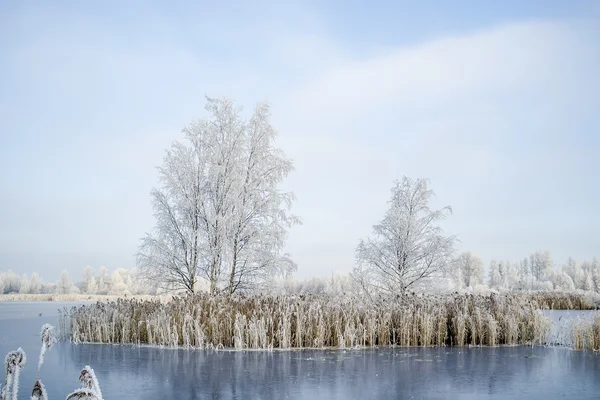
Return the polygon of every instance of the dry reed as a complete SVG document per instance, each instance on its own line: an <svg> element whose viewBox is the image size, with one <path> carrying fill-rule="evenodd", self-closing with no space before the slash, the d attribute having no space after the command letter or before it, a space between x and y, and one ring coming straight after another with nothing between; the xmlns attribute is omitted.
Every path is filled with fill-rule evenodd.
<svg viewBox="0 0 600 400"><path fill-rule="evenodd" d="M583 291L573 292L545 291L535 291L531 292L512 292L512 295L524 299L535 300L542 309L557 310L593 310L600 309L600 294L593 292L581 292Z"/></svg>
<svg viewBox="0 0 600 400"><path fill-rule="evenodd" d="M63 336L75 343L144 344L174 347L201 348L272 349L336 347L341 348L381 346L455 346L478 345L491 346L542 343L548 330L549 322L543 315L535 301L507 295L456 295L428 297L409 295L369 303L358 299L336 302L329 298L311 295L289 296L254 296L212 297L200 295L173 298L170 302L131 300L120 299L112 302L92 304L61 310L59 329Z"/></svg>
<svg viewBox="0 0 600 400"><path fill-rule="evenodd" d="M573 347L578 350L591 350L595 352L600 351L600 312L595 312L594 316L589 319L583 319L574 323L572 329L572 335Z"/></svg>

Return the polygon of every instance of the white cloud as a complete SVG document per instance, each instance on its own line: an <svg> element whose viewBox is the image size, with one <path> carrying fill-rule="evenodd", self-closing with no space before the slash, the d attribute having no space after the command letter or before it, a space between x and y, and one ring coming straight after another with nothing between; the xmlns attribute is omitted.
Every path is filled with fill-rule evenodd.
<svg viewBox="0 0 600 400"><path fill-rule="evenodd" d="M341 259L348 269L352 268L354 247L358 239L370 233L370 226L383 216L392 180L404 175L430 178L437 194L436 205L453 205L456 213L444 225L461 236L463 248L472 250L486 258L520 258L537 249L548 248L556 252L557 260L582 249L573 243L559 245L560 228L552 229L537 218L539 213L550 222L554 215L573 212L561 208L563 194L553 183L561 180L567 182L585 171L585 158L591 156L590 148L572 154L569 165L552 165L558 154L573 151L573 144L589 139L591 126L580 126L583 118L599 121L589 106L600 102L595 66L600 60L600 54L593 39L598 30L580 21L552 22L534 21L501 26L468 35L445 38L407 48L390 49L386 54L336 65L288 96L280 107L280 131L293 137L281 140L295 160L298 172L290 181L298 197L298 212L305 213L304 226L291 234L290 249L300 264L302 275L312 275L333 262L339 268ZM529 210L535 234L528 230L528 239L511 232L521 228L524 222L523 207ZM336 255L318 257L305 243L314 243L313 248L336 247ZM590 193L594 188L571 185L571 190ZM582 129L574 132L566 127L576 124ZM538 204L542 192L543 208Z"/></svg>
<svg viewBox="0 0 600 400"><path fill-rule="evenodd" d="M519 93L532 93L557 84L557 74L569 73L593 43L593 39L584 35L590 33L585 24L548 22L528 22L501 26L472 34L441 39L407 48L394 49L375 58L355 61L328 71L304 90L294 94L290 101L309 116L328 114L327 118L340 119L362 116L382 108L389 110L391 105L414 111L429 110L478 96L513 96Z"/></svg>

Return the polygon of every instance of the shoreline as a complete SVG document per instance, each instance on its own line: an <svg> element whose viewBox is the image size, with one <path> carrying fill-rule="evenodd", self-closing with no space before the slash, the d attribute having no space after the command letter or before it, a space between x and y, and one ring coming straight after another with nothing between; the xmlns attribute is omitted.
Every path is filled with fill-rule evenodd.
<svg viewBox="0 0 600 400"><path fill-rule="evenodd" d="M504 344L488 345L468 344L459 346L449 345L410 346L392 345L359 346L355 347L336 347L332 346L320 347L299 347L281 348L277 347L269 348L245 348L237 349L233 347L224 347L220 348L216 347L193 347L177 346L157 345L141 343L114 343L92 342L80 342L76 343L63 338L59 340L76 346L83 345L126 347L144 348L177 351L179 350L192 351L238 353L248 352L253 353L261 353L314 351L337 352L368 351L382 349L417 350L418 349L488 349L511 348L545 348L562 349L574 351L574 349L568 345L557 343L538 343L533 345L529 344Z"/></svg>

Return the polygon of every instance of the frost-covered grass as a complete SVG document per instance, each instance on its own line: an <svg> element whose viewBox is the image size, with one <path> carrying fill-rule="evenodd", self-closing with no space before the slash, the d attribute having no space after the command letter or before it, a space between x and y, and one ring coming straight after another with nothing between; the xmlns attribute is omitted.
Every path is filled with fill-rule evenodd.
<svg viewBox="0 0 600 400"><path fill-rule="evenodd" d="M0 400L18 400L20 373L26 363L27 359L26 354L20 347L16 350L10 352L6 355L5 362L6 377L4 383L0 388ZM49 397L45 386L39 378L41 367L44 361L44 357L47 351L51 349L56 342L56 338L54 327L48 324L43 324L41 331L41 346L35 382L31 394L30 400L48 400ZM85 366L81 373L79 378L82 384L81 388L77 389L67 396L66 400L74 398L81 399L89 399L102 400L102 393L93 369L89 366Z"/></svg>
<svg viewBox="0 0 600 400"><path fill-rule="evenodd" d="M541 309L550 310L595 310L600 309L600 294L592 291L585 291L581 290L571 291L540 290L528 291L499 291L482 286L480 286L475 289L471 288L462 290L456 293L465 294L490 295L492 293L510 296L526 301L528 300L535 301Z"/></svg>
<svg viewBox="0 0 600 400"><path fill-rule="evenodd" d="M159 299L164 301L170 298L170 296L135 295L129 296L107 295L79 294L24 294L15 293L11 294L4 294L0 295L0 302L5 301L51 301L66 302L89 301L115 301L121 298L134 298L142 300L146 300Z"/></svg>
<svg viewBox="0 0 600 400"><path fill-rule="evenodd" d="M530 298L536 301L541 308L555 310L593 310L600 309L600 294L589 291L563 292L554 291L537 291L533 292L513 292L514 295L523 298Z"/></svg>
<svg viewBox="0 0 600 400"><path fill-rule="evenodd" d="M202 348L269 349L374 346L422 346L509 345L542 343L548 330L549 322L535 301L508 294L472 295L425 296L410 295L381 299L373 303L358 299L339 301L329 297L315 296L258 296L212 297L201 295L176 298L169 302L118 299L114 302L85 305L61 312L60 331L74 343L142 344Z"/></svg>

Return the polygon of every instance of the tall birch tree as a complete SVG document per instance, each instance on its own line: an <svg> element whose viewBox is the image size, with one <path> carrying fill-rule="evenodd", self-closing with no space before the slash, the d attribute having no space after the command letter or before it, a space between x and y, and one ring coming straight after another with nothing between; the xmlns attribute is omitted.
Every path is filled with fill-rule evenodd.
<svg viewBox="0 0 600 400"><path fill-rule="evenodd" d="M250 120L244 120L241 115L242 109L236 108L230 99L207 99L206 109L211 117L189 124L183 131L185 140L175 142L167 152L159 172L161 187L153 189L151 193L156 222L155 230L143 238L137 258L138 266L145 277L164 289L181 289L194 293L200 278L209 282L209 292L213 295L223 291L230 293L249 288L276 272L278 268L295 268L286 255L281 255L289 228L300 221L289 212L293 201L293 194L280 191L279 185L293 169L292 163L274 144L277 133L269 123L270 113L268 103L258 103Z"/></svg>
<svg viewBox="0 0 600 400"><path fill-rule="evenodd" d="M429 202L434 193L428 186L428 181L424 179L414 180L404 176L401 181L396 181L392 189L392 195L389 201L390 207L381 222L373 227L373 237L361 240L356 250L357 265L352 274L362 285L367 292L381 292L389 294L399 294L427 279L441 277L453 263L455 236L445 236L443 230L436 223L452 212L449 206L436 210L430 209Z"/></svg>

